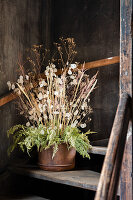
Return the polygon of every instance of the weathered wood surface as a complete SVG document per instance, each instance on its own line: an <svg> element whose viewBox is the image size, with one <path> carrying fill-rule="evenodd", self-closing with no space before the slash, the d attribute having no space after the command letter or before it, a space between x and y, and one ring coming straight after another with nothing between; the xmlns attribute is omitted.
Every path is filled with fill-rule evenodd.
<svg viewBox="0 0 133 200"><path fill-rule="evenodd" d="M119 56L115 56L113 57L112 57L105 59L95 61L91 62L89 62L85 63L85 69L90 69L99 67L106 66L118 63L120 62L120 57ZM82 68L82 65L78 67L78 68Z"/></svg>
<svg viewBox="0 0 133 200"><path fill-rule="evenodd" d="M1 97L0 102L0 107L15 99L17 98L17 96L11 92L12 93L8 93L10 94L3 96L5 97Z"/></svg>
<svg viewBox="0 0 133 200"><path fill-rule="evenodd" d="M99 67L110 65L117 63L119 63L119 56L117 56L109 58L96 61L85 63L84 69L89 69ZM12 93L10 93L6 95L5 96L0 98L0 106L2 106L7 103L15 99L17 96ZM62 71L60 69L59 71L58 69L57 74L60 75ZM77 67L79 68L83 67L81 66L81 65Z"/></svg>
<svg viewBox="0 0 133 200"><path fill-rule="evenodd" d="M130 98L127 94L123 94L120 99L114 122L107 150L101 174L96 195L95 200L114 200L116 197L118 185L119 178L121 166L126 138L128 127L130 116L130 106L129 108L130 102Z"/></svg>
<svg viewBox="0 0 133 200"><path fill-rule="evenodd" d="M97 146L93 146L91 150L88 151L89 153L101 155L106 155L107 148L105 147Z"/></svg>
<svg viewBox="0 0 133 200"><path fill-rule="evenodd" d="M77 47L76 49L78 53L75 60L81 63L86 62L112 57L119 54L119 40L120 36L119 31L119 15L120 9L119 0L97 0L93 1L73 0L59 0L54 2L54 7L52 15L54 19L53 28L53 39L55 43L61 35L64 38L68 37L72 37L76 40ZM90 129L95 131L98 133L89 135L90 140L97 140L109 138L118 103L119 97L119 64L114 64L109 66L90 69L88 73L90 77L99 71L98 76L98 81L96 90L93 92L92 97L91 105L93 109L92 118L92 122L88 125Z"/></svg>
<svg viewBox="0 0 133 200"><path fill-rule="evenodd" d="M30 195L25 195L21 194L23 195L12 195L8 196L10 195L6 196L8 195L2 196L4 195L1 196L0 194L0 199L3 200L49 200L47 199L42 197Z"/></svg>
<svg viewBox="0 0 133 200"><path fill-rule="evenodd" d="M57 183L65 184L68 185L73 186L90 190L96 191L100 175L99 173L93 171L87 170L66 171L64 172L56 172L44 171L39 169L21 168L15 168L10 170L14 171L12 172L19 174L27 176L34 178L50 181Z"/></svg>
<svg viewBox="0 0 133 200"><path fill-rule="evenodd" d="M17 80L18 67L17 63L19 58L25 60L26 49L31 47L34 44L40 44L45 43L45 36L42 32L42 28L46 32L46 25L48 26L48 24L45 24L41 21L48 21L45 19L46 15L45 9L47 10L46 6L42 6L42 2L48 2L51 0L44 0L46 1L38 0L39 1L33 0L22 0L24 1L16 0L2 0L0 3L0 97L8 93L7 81L12 81ZM10 142L8 138L6 133L9 128L18 123L22 123L22 119L18 115L18 111L16 111L16 107L14 103L9 102L8 104L2 104L13 98L12 94L8 97L4 97L1 101L2 105L3 105L0 109L0 168L1 169L8 163L10 159L16 159L16 153L12 154L10 158L7 154L7 150ZM0 178L0 188L3 184L3 189L7 191L8 180L6 185L2 183ZM47 37L50 37L50 33L47 33ZM3 190L0 189L0 195Z"/></svg>
<svg viewBox="0 0 133 200"><path fill-rule="evenodd" d="M132 40L133 34L132 25L132 21L133 13L132 15L133 9L133 1L131 0L121 0L120 3L120 54L120 96L123 92L127 92L132 98L132 80L133 82L132 73ZM131 120L128 129L128 131L126 145L124 155L120 180L120 199L123 200L132 200L133 198L133 184L132 180L133 166L133 155L132 144L133 146L132 139L132 122ZM133 102L132 100L132 104L133 106Z"/></svg>

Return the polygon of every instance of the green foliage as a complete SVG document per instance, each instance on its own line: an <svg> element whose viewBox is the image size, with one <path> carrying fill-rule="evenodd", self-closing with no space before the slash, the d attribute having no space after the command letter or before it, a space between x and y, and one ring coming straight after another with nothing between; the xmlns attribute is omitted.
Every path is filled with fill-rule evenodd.
<svg viewBox="0 0 133 200"><path fill-rule="evenodd" d="M70 147L74 147L79 154L84 157L90 158L89 153L88 155L88 150L91 148L90 141L89 141L87 136L85 135L93 133L89 131L88 132L84 134L82 132L81 134L79 129L75 127L73 128L70 126L68 126L64 131L63 139L65 143L69 144Z"/></svg>
<svg viewBox="0 0 133 200"><path fill-rule="evenodd" d="M23 136L25 131L25 129L23 125L16 125L12 127L7 131L7 136L10 137L8 136L13 135L12 140L13 138L13 144L9 147L8 152L9 156L10 154L17 146L19 142L23 140Z"/></svg>
<svg viewBox="0 0 133 200"><path fill-rule="evenodd" d="M18 145L20 147L22 151L28 150L27 151L27 152L30 156L30 151L32 150L34 146L36 146L38 151L49 148L51 146L53 146L53 158L58 150L58 145L62 143L66 143L68 147L68 148L73 147L75 148L78 153L84 157L90 158L88 151L91 147L90 143L88 139L87 134L93 133L89 131L85 134L81 133L79 129L75 127L67 126L64 131L63 134L59 134L60 131L56 128L58 127L53 128L49 126L45 127L45 126L41 124L37 127L26 127L22 125L18 125L14 126L7 132L9 138L10 135L14 136L13 137L13 143L8 150L9 155Z"/></svg>

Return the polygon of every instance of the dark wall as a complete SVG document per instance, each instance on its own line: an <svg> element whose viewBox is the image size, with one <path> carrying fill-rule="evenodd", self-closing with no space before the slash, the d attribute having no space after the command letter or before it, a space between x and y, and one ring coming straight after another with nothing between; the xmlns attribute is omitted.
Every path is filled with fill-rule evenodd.
<svg viewBox="0 0 133 200"><path fill-rule="evenodd" d="M40 44L45 43L47 47L51 47L51 41L57 41L59 37L74 37L77 44L77 50L78 52L77 61L86 62L119 55L119 0L50 0L1 0L0 3L0 76L0 96L7 93L8 89L6 84L8 80L16 80L17 76L17 61L19 56L22 55L22 60L25 54L25 49L30 47L34 44ZM89 70L90 75L95 74L97 70L99 71L97 88L93 94L91 103L94 111L92 117L92 121L90 125L91 129L98 132L90 138L93 140L108 138L109 136L115 113L116 107L118 102L119 72L119 67L117 63L115 65ZM11 102L0 108L0 172L9 163L9 158L7 155L7 149L10 143L6 135L6 131L12 126L21 120L17 114L15 103ZM0 187L4 184L0 181ZM8 186L6 182L4 187ZM5 175L3 179L5 181Z"/></svg>
<svg viewBox="0 0 133 200"><path fill-rule="evenodd" d="M58 1L52 0L22 0L24 1L16 0L2 0L0 3L0 11L1 9L0 18L0 96L7 93L8 89L6 83L9 80L14 81L17 76L17 60L20 55L23 57L26 48L28 48L33 44L41 44L45 42L47 47L51 45L51 39L56 42L60 36L69 37L74 37L77 44L77 50L78 52L77 61L86 62L119 55L119 1L117 0L59 0ZM92 96L92 105L94 112L92 116L91 129L98 132L92 136L94 140L106 138L109 136L118 100L118 85L119 67L117 63L115 65L89 70L90 75L94 75L97 70L99 71L97 88ZM12 125L17 123L20 119L16 115L15 104L12 102L0 108L0 159L1 157L0 168L7 164L8 158L6 153L9 142L6 136L6 132ZM51 25L51 15L52 17L52 28ZM51 27L52 29L52 35L51 32Z"/></svg>
<svg viewBox="0 0 133 200"><path fill-rule="evenodd" d="M77 57L77 61L83 62L87 62L97 60L114 56L119 55L119 0L68 0L60 0L54 1L53 12L53 41L57 41L59 37L74 37L77 45L78 56ZM92 116L92 121L90 125L91 129L97 132L95 135L91 136L93 140L108 138L110 133L116 109L118 101L119 73L119 65L115 64L110 66L94 69L89 70L88 74L92 75L99 71L97 88L93 94L91 103L93 108L94 112Z"/></svg>
<svg viewBox="0 0 133 200"><path fill-rule="evenodd" d="M52 40L57 41L60 36L69 37L74 37L77 44L77 49L78 53L77 60L81 62L86 61L86 62L119 55L119 1L113 0L112 1L106 0L72 0L74 1L66 0L59 0L57 1L53 1L52 14L53 21L52 34ZM0 16L0 73L0 95L7 93L8 89L5 83L9 80L15 80L17 75L17 61L19 56L24 54L25 49L30 47L31 45L46 42L49 46L51 35L50 28L49 24L50 24L51 1L41 0L37 1L23 0L25 1L15 0L10 1L8 0L2 0L0 4L1 11ZM92 104L94 111L92 118L91 128L99 133L93 135L93 139L98 139L107 138L109 135L113 120L118 100L118 82L119 66L116 64L111 66L95 69L89 71L90 75L93 75L97 70L99 71L97 88L92 96ZM0 167L4 165L8 159L6 155L7 145L8 147L8 141L6 137L6 130L18 120L16 116L14 103L10 103L0 108L1 133L0 142L0 156L4 155L2 161L0 163Z"/></svg>
<svg viewBox="0 0 133 200"><path fill-rule="evenodd" d="M47 4L47 0L1 0L0 3L0 62L0 97L8 92L7 82L8 80L12 81L16 80L17 76L17 69L18 67L17 62L19 58L24 58L26 48L30 48L34 44L39 44L45 42L49 45L50 38L49 40L50 35L49 26L45 24L49 20L48 15L49 8L46 8ZM18 116L16 111L14 102L11 102L1 107L0 108L0 171L8 162L9 158L7 155L7 149L9 145L9 140L7 139L6 132L9 128L21 120ZM49 34L43 34L47 31L49 31Z"/></svg>

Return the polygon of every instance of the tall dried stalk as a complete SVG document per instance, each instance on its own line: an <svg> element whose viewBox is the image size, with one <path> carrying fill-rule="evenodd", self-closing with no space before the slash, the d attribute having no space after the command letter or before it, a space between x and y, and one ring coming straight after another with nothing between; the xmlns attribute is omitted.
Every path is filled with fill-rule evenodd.
<svg viewBox="0 0 133 200"><path fill-rule="evenodd" d="M56 43L57 50L59 58L55 59L53 58L48 61L48 65L44 72L46 79L42 78L41 69L45 62L44 62L47 51L48 50L42 51L42 46L34 45L31 50L34 56L31 56L36 60L34 61L29 57L27 58L33 69L26 74L25 70L23 65L19 63L20 69L22 73L16 83L12 83L8 82L9 88L14 90L15 93L19 95L21 103L20 104L21 113L27 116L28 120L26 125L35 127L41 124L47 127L55 128L55 126L57 130L57 134L63 134L64 129L68 126L75 127L85 128L87 122L83 121L86 115L91 114L92 110L89 105L90 101L89 97L94 89L97 82L96 78L97 74L90 79L84 70L84 63L81 70L77 68L77 63L73 63L73 60L76 54L75 47L76 45L73 38L68 38L66 39L60 38L60 43ZM55 65L52 61L62 63L62 73L59 77L57 74L57 69Z"/></svg>

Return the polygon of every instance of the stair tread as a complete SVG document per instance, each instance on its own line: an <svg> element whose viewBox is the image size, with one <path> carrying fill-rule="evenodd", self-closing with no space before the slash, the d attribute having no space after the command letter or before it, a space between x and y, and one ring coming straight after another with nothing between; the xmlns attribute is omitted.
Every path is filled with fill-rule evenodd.
<svg viewBox="0 0 133 200"><path fill-rule="evenodd" d="M107 150L107 147L97 146L92 146L92 149L88 151L90 153L102 155L105 155Z"/></svg>
<svg viewBox="0 0 133 200"><path fill-rule="evenodd" d="M51 181L56 183L60 183L63 184L77 187L90 190L96 191L100 176L100 173L88 170L78 170L68 171L58 172L46 171L39 169L27 168L23 168L17 167L19 168L13 168L13 172L23 175L43 180Z"/></svg>
<svg viewBox="0 0 133 200"><path fill-rule="evenodd" d="M45 171L35 167L31 168L32 167L28 167L24 166L26 167L11 167L10 170L15 173L21 175L27 176L33 178L42 180L46 181L50 181L56 183L72 186L89 190L96 191L99 181L100 177L100 173L94 171L88 170L79 170L65 171L59 172ZM118 186L118 190L117 194L119 197L120 193L120 189Z"/></svg>
<svg viewBox="0 0 133 200"><path fill-rule="evenodd" d="M16 195L11 196L13 195L9 196L1 196L0 194L0 199L3 200L49 200L47 199L42 197L31 195L18 195L20 196Z"/></svg>

